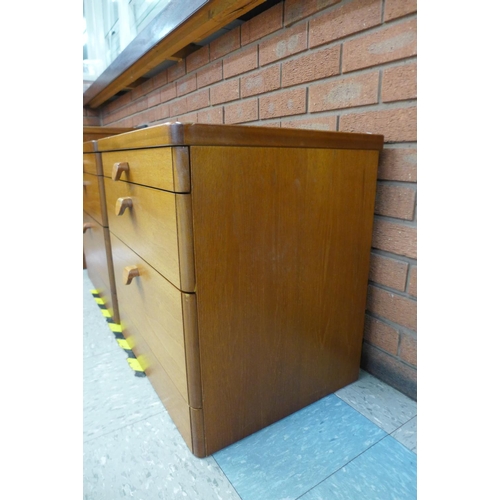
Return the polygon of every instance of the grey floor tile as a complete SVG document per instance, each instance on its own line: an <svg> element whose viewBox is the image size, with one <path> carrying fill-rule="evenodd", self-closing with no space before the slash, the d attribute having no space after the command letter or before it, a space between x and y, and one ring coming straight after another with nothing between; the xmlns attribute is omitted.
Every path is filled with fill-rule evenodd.
<svg viewBox="0 0 500 500"><path fill-rule="evenodd" d="M213 458L198 459L191 454L172 421L166 411L115 431L103 437L84 444L84 500L113 500L125 497L140 500L173 499L196 500L239 500L240 498Z"/></svg>
<svg viewBox="0 0 500 500"><path fill-rule="evenodd" d="M391 434L392 436L410 450L417 453L417 417L415 417L395 431Z"/></svg>
<svg viewBox="0 0 500 500"><path fill-rule="evenodd" d="M333 394L242 440L214 454L214 457L243 500L262 500L295 499L310 489L354 458L387 434Z"/></svg>
<svg viewBox="0 0 500 500"><path fill-rule="evenodd" d="M130 424L158 413L164 409L162 404L147 378L136 377L134 372L127 362L125 351L116 346L116 350L107 352L84 360L83 406L84 440L93 439Z"/></svg>
<svg viewBox="0 0 500 500"><path fill-rule="evenodd" d="M407 422L417 415L417 403L390 386L372 376L366 372L361 370L359 380L340 390L334 393L340 398L380 427L389 434L393 432Z"/></svg>
<svg viewBox="0 0 500 500"><path fill-rule="evenodd" d="M341 469L300 498L300 500L417 500L417 466L416 455L410 451L390 436L388 436L357 457Z"/></svg>

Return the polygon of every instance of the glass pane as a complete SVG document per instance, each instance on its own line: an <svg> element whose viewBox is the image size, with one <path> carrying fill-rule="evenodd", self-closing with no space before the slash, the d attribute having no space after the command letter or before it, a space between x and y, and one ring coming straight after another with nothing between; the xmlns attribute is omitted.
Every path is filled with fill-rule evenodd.
<svg viewBox="0 0 500 500"><path fill-rule="evenodd" d="M84 12L84 35L83 68L84 89L87 81L87 87L100 76L103 72L138 34L144 29L165 6L173 0L83 0Z"/></svg>

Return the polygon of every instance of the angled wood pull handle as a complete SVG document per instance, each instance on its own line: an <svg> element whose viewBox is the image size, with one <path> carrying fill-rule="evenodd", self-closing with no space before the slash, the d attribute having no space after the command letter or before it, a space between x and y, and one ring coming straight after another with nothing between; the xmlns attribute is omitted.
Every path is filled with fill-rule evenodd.
<svg viewBox="0 0 500 500"><path fill-rule="evenodd" d="M89 181L85 181L84 179L83 183L83 187L85 187L91 185L91 182Z"/></svg>
<svg viewBox="0 0 500 500"><path fill-rule="evenodd" d="M85 233L88 229L92 229L94 226L94 224L90 223L84 223L83 226L83 233Z"/></svg>
<svg viewBox="0 0 500 500"><path fill-rule="evenodd" d="M125 172L129 173L129 166L128 162L116 162L118 163L114 163L111 176L113 181L118 181L120 178L122 173Z"/></svg>
<svg viewBox="0 0 500 500"><path fill-rule="evenodd" d="M124 285L128 285L132 282L133 278L138 277L140 275L138 267L136 265L132 265L130 266L126 266L123 271L123 283Z"/></svg>
<svg viewBox="0 0 500 500"><path fill-rule="evenodd" d="M118 198L115 205L115 214L118 216L124 215L123 214L127 208L131 209L133 205L132 198L130 197L121 197L123 198Z"/></svg>

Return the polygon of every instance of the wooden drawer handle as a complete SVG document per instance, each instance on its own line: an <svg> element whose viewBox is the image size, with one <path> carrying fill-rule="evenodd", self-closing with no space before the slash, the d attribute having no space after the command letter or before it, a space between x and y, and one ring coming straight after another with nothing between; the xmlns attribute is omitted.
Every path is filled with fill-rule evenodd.
<svg viewBox="0 0 500 500"><path fill-rule="evenodd" d="M83 186L84 188L91 185L91 182L89 181L83 181Z"/></svg>
<svg viewBox="0 0 500 500"><path fill-rule="evenodd" d="M133 266L128 266L124 268L123 275L123 284L125 285L129 285L135 277L139 277L139 270L137 266L135 265L131 265Z"/></svg>
<svg viewBox="0 0 500 500"><path fill-rule="evenodd" d="M122 173L125 172L129 173L129 166L128 162L116 162L118 163L114 163L111 176L113 181L118 181L120 178Z"/></svg>
<svg viewBox="0 0 500 500"><path fill-rule="evenodd" d="M88 229L92 229L94 226L94 224L90 223L84 223L83 226L83 233L85 233Z"/></svg>
<svg viewBox="0 0 500 500"><path fill-rule="evenodd" d="M115 205L115 215L120 216L124 213L127 208L131 209L133 205L132 198L128 197L121 197L123 198L118 198Z"/></svg>

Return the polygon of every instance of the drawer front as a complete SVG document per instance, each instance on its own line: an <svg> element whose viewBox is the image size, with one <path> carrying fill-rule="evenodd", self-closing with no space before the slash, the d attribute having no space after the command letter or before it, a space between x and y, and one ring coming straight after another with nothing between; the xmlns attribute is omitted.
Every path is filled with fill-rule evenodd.
<svg viewBox="0 0 500 500"><path fill-rule="evenodd" d="M107 226L107 221L103 219L101 195L102 189L99 185L103 182L102 177L95 175L84 173L83 176L83 209L103 226Z"/></svg>
<svg viewBox="0 0 500 500"><path fill-rule="evenodd" d="M120 305L120 318L125 337L130 340L132 347L143 353L151 351L157 360L158 366L154 367L155 359L146 357L146 366L150 366L154 370L163 370L168 376L187 404L188 400L183 318L182 307L182 293L173 286L118 238L111 232L111 243L118 301ZM124 284L123 276L129 266L137 266L138 275L132 279L129 284Z"/></svg>
<svg viewBox="0 0 500 500"><path fill-rule="evenodd" d="M96 154L94 153L84 153L83 156L83 172L89 173L91 174L98 175L98 172L96 158Z"/></svg>
<svg viewBox="0 0 500 500"><path fill-rule="evenodd" d="M188 292L194 291L194 272L192 250L192 228L190 224L182 222L189 217L189 210L184 209L186 202L190 203L190 194L178 194L120 181L116 182L104 177L107 207L107 214L110 230L123 241L155 269L179 289ZM117 215L116 208L120 199L131 202L131 206L124 209L122 215ZM187 274L191 279L184 279Z"/></svg>
<svg viewBox="0 0 500 500"><path fill-rule="evenodd" d="M83 213L84 232L83 235L83 244L88 275L90 280L104 301L106 307L115 321L119 322L116 300L116 293L112 279L110 279L109 238L109 230L103 227L91 217L87 214Z"/></svg>
<svg viewBox="0 0 500 500"><path fill-rule="evenodd" d="M102 153L103 175L109 178L113 178L113 169L115 164L124 164L125 168L120 175L120 179L130 182L173 192L190 192L189 171L189 162L188 149L184 147L165 147L163 148L155 148Z"/></svg>

